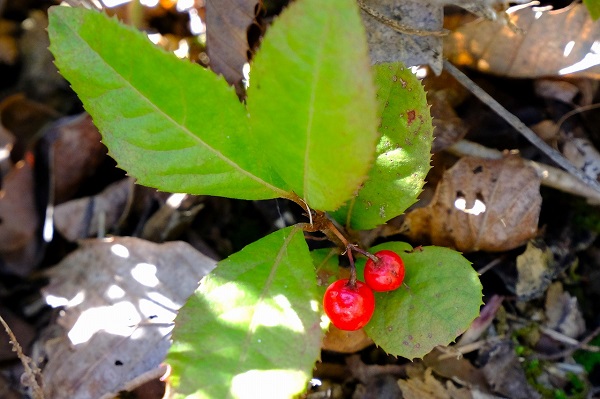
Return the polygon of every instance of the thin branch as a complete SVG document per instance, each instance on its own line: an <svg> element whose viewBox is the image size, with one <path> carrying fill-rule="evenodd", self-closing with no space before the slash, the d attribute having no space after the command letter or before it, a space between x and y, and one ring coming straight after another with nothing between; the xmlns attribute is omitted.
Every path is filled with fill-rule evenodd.
<svg viewBox="0 0 600 399"><path fill-rule="evenodd" d="M600 193L594 190L570 174L560 169L544 164L528 160L524 160L527 165L533 168L542 179L541 183L546 186L568 193L586 198L588 202L594 205L600 204ZM488 159L500 159L504 156L502 152L497 150L488 148L479 144L466 140L462 140L445 150L457 156L473 156Z"/></svg>
<svg viewBox="0 0 600 399"><path fill-rule="evenodd" d="M521 121L476 84L456 67L446 60L443 61L444 69L454 76L459 82L512 126L528 140L558 165L600 194L600 183L586 175L586 174L571 163L559 152L552 148L539 137Z"/></svg>
<svg viewBox="0 0 600 399"><path fill-rule="evenodd" d="M4 328L10 339L9 343L12 345L13 351L15 351L24 368L26 378L22 378L22 384L32 389L31 395L35 399L44 399L44 395L42 389L38 383L38 377L41 382L41 371L32 360L32 359L25 355L13 332L4 319L0 315L0 323Z"/></svg>

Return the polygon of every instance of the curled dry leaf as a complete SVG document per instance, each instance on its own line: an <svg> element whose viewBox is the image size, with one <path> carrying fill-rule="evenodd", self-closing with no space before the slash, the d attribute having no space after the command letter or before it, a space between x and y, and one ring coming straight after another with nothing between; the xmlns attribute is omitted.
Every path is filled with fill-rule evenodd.
<svg viewBox="0 0 600 399"><path fill-rule="evenodd" d="M35 202L34 188L35 186L32 166L24 161L19 161L3 179L0 195L0 255L6 269L11 272L22 276L27 275L35 265L36 249L39 242L34 238L40 222Z"/></svg>
<svg viewBox="0 0 600 399"><path fill-rule="evenodd" d="M255 9L259 2L255 0L206 0L207 52L210 59L210 67L215 73L223 75L229 84L240 88L243 75L242 70L244 64L248 62L250 49L248 39L248 30L255 20Z"/></svg>
<svg viewBox="0 0 600 399"><path fill-rule="evenodd" d="M55 208L54 217L54 223L57 230L69 241L75 241L79 239L97 236L100 231L111 231L123 215L133 195L134 187L134 182L132 178L126 178L110 185L98 195L82 198L66 202L59 205Z"/></svg>
<svg viewBox="0 0 600 399"><path fill-rule="evenodd" d="M564 291L561 282L555 282L549 288L546 295L545 307L546 321L546 326L551 329L559 332L571 338L577 338L585 332L585 322L578 304L577 298Z"/></svg>
<svg viewBox="0 0 600 399"><path fill-rule="evenodd" d="M54 178L55 203L61 203L72 197L86 178L93 174L105 157L107 151L105 146L101 143L101 136L98 130L94 125L89 114L84 113L74 117L67 117L60 119L45 136L52 144L50 150L54 152L52 156L53 162L51 172Z"/></svg>
<svg viewBox="0 0 600 399"><path fill-rule="evenodd" d="M159 366L163 360L170 345L169 338L176 312L197 287L199 280L215 267L215 262L183 242L156 244L136 238L116 238L109 240L85 240L83 245L48 272L50 283L42 292L51 306L64 306L65 310L57 321L66 330L66 334L46 343L47 363L43 371L45 397L54 399L71 398L99 398L110 393L116 395L128 381Z"/></svg>
<svg viewBox="0 0 600 399"><path fill-rule="evenodd" d="M476 68L482 71L510 77L531 78L547 76L566 75L581 77L598 78L600 74L600 66L598 60L598 38L600 34L600 20L594 22L583 4L576 4L560 10L541 12L534 8L525 8L510 14L510 20L517 29L497 21L482 20L465 24L444 40L444 54L453 63Z"/></svg>
<svg viewBox="0 0 600 399"><path fill-rule="evenodd" d="M467 252L482 250L487 251L503 251L512 249L522 245L536 235L541 202L539 188L541 179L534 170L526 166L523 160L517 157L511 157L495 160L488 160L470 157L464 157L451 168L445 172L430 204L424 208L419 208L407 214L404 227L408 236L419 242L431 241L435 245L452 247L460 251Z"/></svg>

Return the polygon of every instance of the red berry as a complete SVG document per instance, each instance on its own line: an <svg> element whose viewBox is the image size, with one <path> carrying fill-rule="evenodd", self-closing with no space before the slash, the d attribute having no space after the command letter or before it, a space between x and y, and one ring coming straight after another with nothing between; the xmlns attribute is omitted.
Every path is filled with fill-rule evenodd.
<svg viewBox="0 0 600 399"><path fill-rule="evenodd" d="M342 330L352 331L357 330L365 326L369 321L374 312L375 300L372 290L363 282L357 281L354 287L348 285L348 278L336 281L329 286L326 291L323 300L324 309L334 326Z"/></svg>
<svg viewBox="0 0 600 399"><path fill-rule="evenodd" d="M374 290L380 292L391 291L400 287L404 279L405 273L404 263L399 255L392 251L387 250L383 250L374 254L380 261L375 263L371 258L367 260L364 271L364 278L366 283Z"/></svg>

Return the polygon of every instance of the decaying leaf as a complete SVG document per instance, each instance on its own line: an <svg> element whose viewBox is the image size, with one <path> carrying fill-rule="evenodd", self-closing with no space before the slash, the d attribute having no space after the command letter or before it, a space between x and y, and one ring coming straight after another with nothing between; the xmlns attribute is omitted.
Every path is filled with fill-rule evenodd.
<svg viewBox="0 0 600 399"><path fill-rule="evenodd" d="M534 170L526 166L521 158L515 157L508 157L496 160L488 160L466 156L445 172L442 180L438 185L432 201L427 207L417 209L407 214L405 222L406 234L420 243L430 241L435 245L452 247L460 251L466 252L482 250L487 251L505 251L522 245L536 235L541 202L541 197L539 191L540 179Z"/></svg>
<svg viewBox="0 0 600 399"><path fill-rule="evenodd" d="M48 272L50 283L42 292L51 306L64 306L65 310L57 322L67 331L64 335L46 343L48 361L43 372L46 398L99 398L108 393L116 394L129 381L143 373L158 367L163 360L170 345L169 338L176 312L197 287L199 280L215 266L215 262L182 242L156 244L134 238L116 238L109 240L86 240L81 247Z"/></svg>
<svg viewBox="0 0 600 399"><path fill-rule="evenodd" d="M546 289L550 284L555 274L550 264L553 260L553 255L551 250L543 243L539 243L529 242L524 253L518 256L516 260L518 275L518 280L516 286L516 293L519 299L526 300L542 296Z"/></svg>
<svg viewBox="0 0 600 399"><path fill-rule="evenodd" d="M600 34L600 21L593 21L584 5L577 4L560 10L543 12L535 8L525 8L510 14L510 20L517 29L497 21L479 20L462 26L444 40L444 55L454 63L476 68L482 71L509 77L532 78L545 76L568 75L580 77L598 78L600 74L600 62L598 56L600 49L598 38Z"/></svg>
<svg viewBox="0 0 600 399"><path fill-rule="evenodd" d="M40 221L35 202L34 188L35 186L32 166L24 161L19 161L3 179L0 195L0 254L5 268L11 272L22 276L26 275L36 266L35 259L38 242L35 237Z"/></svg>
<svg viewBox="0 0 600 399"><path fill-rule="evenodd" d="M461 395L461 392L456 392L457 389L451 381L447 381L445 386L433 376L432 369L427 368L422 375L413 372L409 374L410 378L397 380L402 392L402 397L406 399L459 399L471 397L467 396Z"/></svg>
<svg viewBox="0 0 600 399"><path fill-rule="evenodd" d="M538 399L542 396L528 384L524 371L515 351L513 343L509 340L505 340L491 345L480 353L480 362L484 365L482 369L490 387L495 392L509 398L516 399Z"/></svg>
<svg viewBox="0 0 600 399"><path fill-rule="evenodd" d="M324 338L321 349L341 353L355 353L373 344L373 342L366 334L362 328L356 331L344 331L339 329L332 325L331 324Z"/></svg>
<svg viewBox="0 0 600 399"><path fill-rule="evenodd" d="M564 291L561 282L556 282L549 286L546 296L545 308L546 318L546 326L551 329L559 332L569 337L576 338L585 332L585 322L582 314L579 308L577 298Z"/></svg>
<svg viewBox="0 0 600 399"><path fill-rule="evenodd" d="M64 237L70 241L75 241L79 239L97 236L99 232L108 231L116 224L123 215L133 194L134 182L132 178L127 178L110 185L98 195L76 199L59 205L55 208L54 217L54 223L56 228Z"/></svg>
<svg viewBox="0 0 600 399"><path fill-rule="evenodd" d="M247 32L256 17L255 10L259 2L255 0L206 0L207 52L210 59L210 67L215 73L223 75L230 84L235 86L240 85L243 77L242 69L244 64L248 62L250 51Z"/></svg>
<svg viewBox="0 0 600 399"><path fill-rule="evenodd" d="M54 185L55 203L60 203L72 197L84 180L92 174L104 159L107 151L105 146L101 142L101 135L93 123L89 114L84 113L74 117L66 117L57 121L47 134L45 138L53 144L50 151L54 152L51 157L53 161L52 168Z"/></svg>
<svg viewBox="0 0 600 399"><path fill-rule="evenodd" d="M441 37L432 35L424 36L415 36L410 34L400 33L363 11L361 15L367 32L367 37L371 59L373 63L402 61L406 66L428 64L437 75L442 71L442 42ZM427 3L415 0L407 0L400 2L393 0L364 0L366 5L384 16L410 28L434 32L441 30L443 22L443 7L441 3Z"/></svg>
<svg viewBox="0 0 600 399"><path fill-rule="evenodd" d="M427 96L428 102L431 106L431 110L432 122L435 128L434 132L435 138L433 142L431 151L434 153L438 152L454 144L464 137L468 133L468 128L455 111L447 99L444 92L437 91L435 92L428 92Z"/></svg>

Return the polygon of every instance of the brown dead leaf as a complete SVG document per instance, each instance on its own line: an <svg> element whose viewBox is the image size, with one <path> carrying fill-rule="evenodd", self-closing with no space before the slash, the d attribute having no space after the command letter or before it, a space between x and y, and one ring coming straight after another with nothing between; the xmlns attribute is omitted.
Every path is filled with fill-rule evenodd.
<svg viewBox="0 0 600 399"><path fill-rule="evenodd" d="M248 29L255 22L258 0L206 0L207 52L210 59L210 67L216 74L222 74L229 83L239 89L243 78L242 69L243 65L248 62L249 58L250 45L248 41Z"/></svg>
<svg viewBox="0 0 600 399"><path fill-rule="evenodd" d="M22 94L14 94L3 99L0 105L0 130L11 133L14 137L9 148L11 152L10 158L16 161L22 159L26 150L31 149L42 128L58 116L57 112L44 104L31 100Z"/></svg>
<svg viewBox="0 0 600 399"><path fill-rule="evenodd" d="M542 396L528 384L525 373L517 356L512 341L506 340L491 345L480 353L480 363L484 365L482 369L489 385L493 391L511 399L538 399Z"/></svg>
<svg viewBox="0 0 600 399"><path fill-rule="evenodd" d="M52 171L54 184L55 204L60 204L73 196L85 179L94 173L96 169L105 158L107 152L106 148L101 142L101 136L98 130L94 125L89 114L84 113L77 116L60 118L46 135L46 139L51 142L52 160Z"/></svg>
<svg viewBox="0 0 600 399"><path fill-rule="evenodd" d="M130 177L119 181L110 185L98 195L78 199L66 202L57 206L54 212L54 223L57 230L69 241L75 241L79 239L97 236L100 231L111 231L114 226L118 223L126 209L133 194L134 182Z"/></svg>
<svg viewBox="0 0 600 399"><path fill-rule="evenodd" d="M19 54L17 40L16 40L18 29L18 25L16 22L5 19L0 19L0 63L8 65L13 65L17 62Z"/></svg>
<svg viewBox="0 0 600 399"><path fill-rule="evenodd" d="M479 251L505 251L522 245L537 234L537 226L541 204L541 197L539 191L540 179L534 170L526 166L522 159L513 156L495 160L488 160L471 157L464 157L451 168L445 172L442 180L438 185L432 201L427 207L416 209L408 213L404 222L407 235L416 241L423 242L431 241L435 245L448 246L464 252Z"/></svg>
<svg viewBox="0 0 600 399"><path fill-rule="evenodd" d="M600 77L600 67L598 41L600 34L600 20L593 22L584 4L576 4L560 10L543 12L531 7L519 10L509 15L511 22L516 26L517 30L498 21L480 20L466 24L444 39L444 55L454 63L475 68L481 71L509 77L528 78L563 75L594 78Z"/></svg>
<svg viewBox="0 0 600 399"><path fill-rule="evenodd" d="M485 378L481 370L472 365L470 361L463 357L456 356L448 357L440 349L435 349L425 356L423 360L425 366L432 369L438 375L447 378L457 380L470 387L477 387L485 392L490 391Z"/></svg>
<svg viewBox="0 0 600 399"><path fill-rule="evenodd" d="M30 164L24 161L19 161L4 178L0 195L0 253L6 269L13 273L23 276L28 274L35 266L34 260L38 243L35 237L40 222L35 202L33 169Z"/></svg>
<svg viewBox="0 0 600 399"><path fill-rule="evenodd" d="M57 322L66 330L64 335L46 343L48 361L43 372L46 398L98 398L110 393L115 395L128 381L159 366L170 345L169 338L176 312L197 287L198 281L215 266L215 262L192 248L189 244L181 242L157 244L134 238L122 238L107 240L89 240L47 273L51 284L42 291L49 305L66 307Z"/></svg>
<svg viewBox="0 0 600 399"><path fill-rule="evenodd" d="M447 387L433 376L431 368L427 368L422 376L414 375L405 380L403 379L398 380L398 384L400 387L404 399L461 399L465 397L458 394L454 394L453 389L446 389L450 386L457 388L449 381L447 381Z"/></svg>
<svg viewBox="0 0 600 399"><path fill-rule="evenodd" d="M321 349L341 353L355 353L373 344L373 342L366 334L362 328L356 331L344 331L339 329L332 325L331 324L324 338Z"/></svg>
<svg viewBox="0 0 600 399"><path fill-rule="evenodd" d="M458 116L446 97L446 93L439 91L427 93L428 102L431 106L430 110L433 121L435 136L431 151L435 153L443 150L451 146L463 138L467 135L468 128L464 121Z"/></svg>

